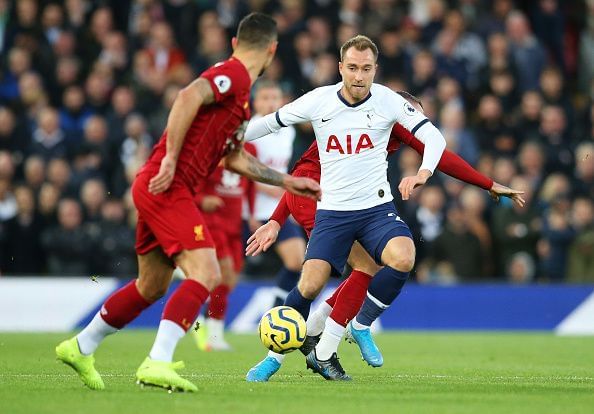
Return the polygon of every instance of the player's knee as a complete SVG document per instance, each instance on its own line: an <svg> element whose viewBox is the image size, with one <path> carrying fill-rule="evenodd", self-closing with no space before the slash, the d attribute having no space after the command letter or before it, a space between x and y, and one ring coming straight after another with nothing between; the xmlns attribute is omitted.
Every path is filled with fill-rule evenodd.
<svg viewBox="0 0 594 414"><path fill-rule="evenodd" d="M168 285L161 284L155 283L147 283L144 281L140 280L137 285L138 290L141 296L146 300L151 303L156 301L166 295L168 289Z"/></svg>
<svg viewBox="0 0 594 414"><path fill-rule="evenodd" d="M321 291L324 285L321 285L314 280L305 280L301 278L298 284L298 289L302 296L309 299L313 299L317 297Z"/></svg>
<svg viewBox="0 0 594 414"><path fill-rule="evenodd" d="M194 277L189 278L194 279L205 286L210 292L222 282L222 277L220 271L211 271L206 274L202 275L198 275Z"/></svg>
<svg viewBox="0 0 594 414"><path fill-rule="evenodd" d="M415 262L414 256L402 256L393 258L386 264L396 270L400 272L408 273L413 269Z"/></svg>

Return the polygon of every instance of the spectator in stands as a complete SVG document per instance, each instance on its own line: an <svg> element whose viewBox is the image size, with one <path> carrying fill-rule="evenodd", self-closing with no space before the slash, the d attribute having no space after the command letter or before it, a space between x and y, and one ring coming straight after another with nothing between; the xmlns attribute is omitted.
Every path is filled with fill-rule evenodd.
<svg viewBox="0 0 594 414"><path fill-rule="evenodd" d="M31 55L28 50L20 47L13 47L8 53L8 70L3 71L3 75L0 81L0 100L11 103L16 102L20 95L18 81L21 75L25 73L31 69Z"/></svg>
<svg viewBox="0 0 594 414"><path fill-rule="evenodd" d="M45 162L42 157L36 156L31 156L26 159L24 166L24 174L25 182L29 189L33 190L35 194L37 194L44 182L46 177L45 174Z"/></svg>
<svg viewBox="0 0 594 414"><path fill-rule="evenodd" d="M18 122L13 111L9 108L4 106L0 106L0 151L9 151L13 156L19 160L22 160L29 146L30 140L30 136L23 128L19 127Z"/></svg>
<svg viewBox="0 0 594 414"><path fill-rule="evenodd" d="M80 86L74 85L67 87L64 92L62 101L64 106L60 109L60 125L72 143L77 144L82 141L84 125L89 118L93 113L91 109L86 105L84 92Z"/></svg>
<svg viewBox="0 0 594 414"><path fill-rule="evenodd" d="M539 276L545 280L559 282L564 280L567 266L567 258L570 245L575 237L575 230L570 226L569 217L569 211L567 207L570 203L567 194L562 194L555 197L550 209L546 212L542 221L543 225L542 230L542 237L538 244L538 251L540 258L540 269Z"/></svg>
<svg viewBox="0 0 594 414"><path fill-rule="evenodd" d="M455 104L446 104L441 111L439 127L446 141L448 149L458 154L468 162L474 165L478 160L478 148L476 144L474 136L471 131L465 128L465 116L463 110Z"/></svg>
<svg viewBox="0 0 594 414"><path fill-rule="evenodd" d="M485 220L487 214L486 193L476 187L470 186L465 186L460 195L460 207L464 216L466 226L469 232L479 240L481 266L480 271L475 277L491 275L494 270L493 256L491 255L493 242L491 232L488 225Z"/></svg>
<svg viewBox="0 0 594 414"><path fill-rule="evenodd" d="M546 160L544 151L541 145L537 142L533 141L529 141L522 145L519 151L518 158L519 168L521 173L525 179L529 180L530 186L533 192L537 192L545 177L545 164Z"/></svg>
<svg viewBox="0 0 594 414"><path fill-rule="evenodd" d="M107 275L130 277L130 275L136 274L136 257L134 248L135 236L135 231L125 224L126 214L123 203L117 199L109 198L101 205L101 220L97 223L98 231L94 238L96 247L94 253L97 272Z"/></svg>
<svg viewBox="0 0 594 414"><path fill-rule="evenodd" d="M543 101L541 95L536 91L527 91L522 95L520 107L513 118L513 125L515 130L515 134L519 137L521 142L524 142L532 140L537 140L539 136L540 118L543 105Z"/></svg>
<svg viewBox="0 0 594 414"><path fill-rule="evenodd" d="M439 274L439 269L449 268L453 269L454 275L458 281L469 281L480 280L483 274L482 262L483 256L480 241L477 236L470 231L467 219L462 208L454 203L447 211L447 220L443 232L434 240L432 248L432 252L430 256L436 267L435 271ZM448 262L448 266L443 265Z"/></svg>
<svg viewBox="0 0 594 414"><path fill-rule="evenodd" d="M535 34L543 44L549 51L556 65L565 69L565 62L563 54L564 50L564 32L565 20L564 15L557 0L540 0L537 2L533 2L532 19Z"/></svg>
<svg viewBox="0 0 594 414"><path fill-rule="evenodd" d="M136 97L132 89L127 86L117 86L114 90L111 97L111 104L106 116L106 120L109 126L108 138L110 142L119 145L125 137L124 125L127 117L135 110L136 104Z"/></svg>
<svg viewBox="0 0 594 414"><path fill-rule="evenodd" d="M493 71L489 79L489 90L493 95L499 99L505 113L511 113L517 102L515 80L511 72L504 70L499 71Z"/></svg>
<svg viewBox="0 0 594 414"><path fill-rule="evenodd" d="M71 169L67 160L63 158L55 158L50 160L47 167L47 179L50 184L54 186L58 194L65 195L69 194L72 188L71 183Z"/></svg>
<svg viewBox="0 0 594 414"><path fill-rule="evenodd" d="M164 22L158 22L151 27L150 41L146 50L151 62L151 68L163 76L169 75L175 67L180 64L185 63L186 59L183 51L175 46L175 40L170 25Z"/></svg>
<svg viewBox="0 0 594 414"><path fill-rule="evenodd" d="M17 203L15 198L11 190L11 182L9 178L0 176L0 223L12 219L17 213Z"/></svg>
<svg viewBox="0 0 594 414"><path fill-rule="evenodd" d="M594 142L584 142L577 147L575 151L575 161L574 184L575 194L594 199Z"/></svg>
<svg viewBox="0 0 594 414"><path fill-rule="evenodd" d="M574 283L594 283L594 204L591 198L583 197L579 197L574 201L571 214L571 224L576 232L576 236L569 249L567 276L567 280Z"/></svg>
<svg viewBox="0 0 594 414"><path fill-rule="evenodd" d="M510 41L510 49L513 59L517 76L517 84L521 92L537 89L540 75L546 63L546 55L539 41L531 32L528 21L524 15L518 11L513 11L507 16L506 23L506 33Z"/></svg>
<svg viewBox="0 0 594 414"><path fill-rule="evenodd" d="M54 158L67 156L67 149L66 136L64 132L60 127L59 118L59 113L54 108L48 107L39 112L37 119L38 126L33 133L33 140L29 152L32 154L38 155L47 161Z"/></svg>
<svg viewBox="0 0 594 414"><path fill-rule="evenodd" d="M494 95L483 95L479 102L478 113L478 122L473 130L476 137L476 141L482 151L498 155L511 156L516 152L517 143L512 133L511 129L504 120L504 113L500 102Z"/></svg>
<svg viewBox="0 0 594 414"><path fill-rule="evenodd" d="M554 67L549 67L542 71L540 78L540 89L545 105L556 106L561 107L565 114L566 119L573 119L574 113L572 105L566 92L562 74L560 70Z"/></svg>
<svg viewBox="0 0 594 414"><path fill-rule="evenodd" d="M17 206L17 215L5 223L5 229L9 242L6 246L7 251L6 255L11 258L6 263L4 270L8 274L38 274L44 271L45 267L45 254L40 242L39 236L43 231L43 220L37 212L35 208L35 199L33 191L27 186L20 185L15 188L14 193Z"/></svg>
<svg viewBox="0 0 594 414"><path fill-rule="evenodd" d="M57 207L60 196L60 191L54 185L49 182L45 182L42 186L39 192L37 205L40 214L43 220L44 226L48 227L57 224Z"/></svg>
<svg viewBox="0 0 594 414"><path fill-rule="evenodd" d="M564 112L562 108L558 106L545 106L542 111L541 118L539 142L543 145L546 157L546 167L547 171L558 171L570 173L573 163L573 154L569 146L571 140L568 133L567 120Z"/></svg>
<svg viewBox="0 0 594 414"><path fill-rule="evenodd" d="M499 272L505 271L508 276L510 275L510 267L515 256L519 253L525 253L534 261L536 258L536 244L538 240L542 226L539 212L537 209L533 200L533 188L530 184L530 180L521 176L517 176L511 182L512 188L516 188L525 192L524 197L526 204L524 207L520 207L515 204L498 206L493 212L492 231L494 237L495 249L498 255L498 263Z"/></svg>
<svg viewBox="0 0 594 414"><path fill-rule="evenodd" d="M411 93L418 96L430 92L434 92L437 86L436 67L435 61L433 55L428 50L421 50L413 56L412 73L408 82Z"/></svg>
<svg viewBox="0 0 594 414"><path fill-rule="evenodd" d="M100 179L87 179L81 187L79 199L82 201L84 222L98 222L101 218L101 207L107 196L105 185Z"/></svg>
<svg viewBox="0 0 594 414"><path fill-rule="evenodd" d="M90 271L90 262L93 255L93 246L90 238L83 225L83 218L81 208L78 202L73 199L64 199L59 202L58 209L58 224L46 230L42 233L41 240L43 246L47 254L47 262L49 274L62 276L66 275L81 276L88 275Z"/></svg>

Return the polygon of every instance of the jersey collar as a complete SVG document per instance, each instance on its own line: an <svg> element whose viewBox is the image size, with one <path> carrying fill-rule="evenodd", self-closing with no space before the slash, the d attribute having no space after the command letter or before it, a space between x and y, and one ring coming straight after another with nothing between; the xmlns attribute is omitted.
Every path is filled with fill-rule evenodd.
<svg viewBox="0 0 594 414"><path fill-rule="evenodd" d="M353 104L349 103L341 94L340 89L337 91L337 95L340 101L347 106L352 108L357 107L361 105L371 98L372 95L370 90L368 94L365 98L360 101Z"/></svg>

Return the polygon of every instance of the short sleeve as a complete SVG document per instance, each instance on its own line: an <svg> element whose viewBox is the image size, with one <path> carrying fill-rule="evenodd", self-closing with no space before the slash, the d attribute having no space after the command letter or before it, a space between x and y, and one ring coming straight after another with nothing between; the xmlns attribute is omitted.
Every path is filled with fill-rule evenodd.
<svg viewBox="0 0 594 414"><path fill-rule="evenodd" d="M230 61L225 61L214 65L199 76L209 81L215 97L215 102L219 102L225 99L225 98L239 94L249 89L249 79L247 79L248 75L243 67Z"/></svg>
<svg viewBox="0 0 594 414"><path fill-rule="evenodd" d="M394 116L394 122L398 123L413 135L426 123L431 122L422 113L417 110L405 99L393 92L390 92L393 100Z"/></svg>

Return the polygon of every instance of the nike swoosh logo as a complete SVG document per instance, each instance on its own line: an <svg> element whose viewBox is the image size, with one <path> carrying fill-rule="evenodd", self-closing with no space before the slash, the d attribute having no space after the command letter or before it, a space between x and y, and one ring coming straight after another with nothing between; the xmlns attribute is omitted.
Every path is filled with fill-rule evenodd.
<svg viewBox="0 0 594 414"><path fill-rule="evenodd" d="M327 119L323 119L322 117L321 122L323 123L328 121L332 119L331 118Z"/></svg>

